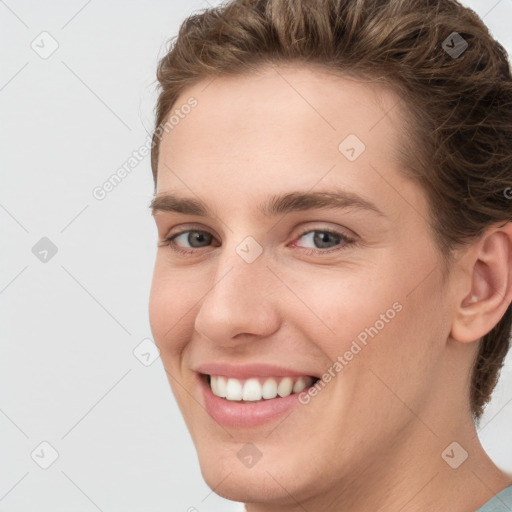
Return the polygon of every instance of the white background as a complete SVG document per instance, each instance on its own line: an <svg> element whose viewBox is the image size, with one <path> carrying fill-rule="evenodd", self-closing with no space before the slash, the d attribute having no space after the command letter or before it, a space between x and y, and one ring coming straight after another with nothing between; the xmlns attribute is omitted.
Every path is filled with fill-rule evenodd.
<svg viewBox="0 0 512 512"><path fill-rule="evenodd" d="M132 353L144 338L151 338L147 309L156 245L156 230L148 208L154 190L148 156L102 201L93 198L92 190L106 181L144 142L153 125L155 67L169 37L174 36L184 18L198 9L208 7L207 1L119 1L82 0L45 2L10 0L0 3L0 131L1 137L0 232L0 305L2 309L0 359L0 508L3 512L186 511L195 506L198 512L240 510L240 504L226 502L210 491L202 479L192 443L172 395L160 359L146 368ZM509 435L512 419L512 360L509 356L498 387L482 421L480 436L491 457L505 470L512 473L512 442ZM512 53L512 0L464 2L476 10L507 50ZM43 440L49 442L60 454L55 463L43 471L30 456ZM43 60L30 46L46 30L60 47L48 58ZM59 250L46 264L38 260L31 249L43 237L48 237Z"/></svg>

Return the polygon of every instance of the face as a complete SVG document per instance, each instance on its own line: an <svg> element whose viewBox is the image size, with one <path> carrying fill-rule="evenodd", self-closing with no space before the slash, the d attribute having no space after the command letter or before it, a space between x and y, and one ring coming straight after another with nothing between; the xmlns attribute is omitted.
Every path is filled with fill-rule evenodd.
<svg viewBox="0 0 512 512"><path fill-rule="evenodd" d="M416 442L422 437L410 409L421 417L432 405L431 391L439 382L443 343L450 330L447 293L442 281L441 262L428 226L427 201L423 190L403 176L393 152L400 132L399 97L379 86L305 67L283 66L262 68L254 75L208 79L189 88L176 102L173 111L193 97L198 103L161 140L154 216L159 240L150 301L150 325L173 391L197 449L203 477L217 493L237 501L286 503L322 495L397 456L397 441L407 439Z"/></svg>

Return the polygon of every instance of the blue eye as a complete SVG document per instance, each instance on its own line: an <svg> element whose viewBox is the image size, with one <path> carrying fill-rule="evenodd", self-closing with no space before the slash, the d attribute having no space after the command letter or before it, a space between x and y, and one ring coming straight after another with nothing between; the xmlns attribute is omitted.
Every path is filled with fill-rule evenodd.
<svg viewBox="0 0 512 512"><path fill-rule="evenodd" d="M317 247L310 248L299 246L293 243L293 246L300 248L303 253L308 254L324 254L342 250L355 243L354 239L349 237L342 233L332 230L322 230L318 229L314 230L309 229L301 234L297 239L306 238ZM208 247L214 239L213 235L203 230L188 230L177 233L162 241L162 246L168 246L175 252L185 254L191 254L204 247ZM183 244L188 244L188 247L182 248Z"/></svg>
<svg viewBox="0 0 512 512"><path fill-rule="evenodd" d="M210 233L202 230L185 230L165 239L161 243L162 246L167 246L176 253L187 254L192 254L202 247L206 247L211 243L214 238ZM183 243L189 244L189 248L185 247L185 249L181 248Z"/></svg>
<svg viewBox="0 0 512 512"><path fill-rule="evenodd" d="M325 249L331 249L333 246L328 244L334 243L335 246L339 244L341 240L345 238L342 234L336 232L330 231L310 230L302 234L299 238L303 238L316 245L316 248Z"/></svg>

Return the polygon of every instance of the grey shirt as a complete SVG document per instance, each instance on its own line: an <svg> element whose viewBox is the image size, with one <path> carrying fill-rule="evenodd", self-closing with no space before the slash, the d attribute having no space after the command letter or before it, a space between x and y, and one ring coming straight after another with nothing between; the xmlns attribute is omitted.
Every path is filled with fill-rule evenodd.
<svg viewBox="0 0 512 512"><path fill-rule="evenodd" d="M512 512L512 484L502 491L495 496L475 512Z"/></svg>

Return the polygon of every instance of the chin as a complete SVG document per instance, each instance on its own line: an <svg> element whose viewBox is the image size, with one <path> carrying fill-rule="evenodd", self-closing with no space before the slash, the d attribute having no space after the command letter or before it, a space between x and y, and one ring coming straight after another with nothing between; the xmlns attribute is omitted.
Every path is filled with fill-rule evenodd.
<svg viewBox="0 0 512 512"><path fill-rule="evenodd" d="M218 449L212 450L212 446L198 446L198 454L202 477L210 488L218 495L229 500L247 503L256 503L271 502L277 505L296 503L290 496L291 495L296 499L302 497L304 488L311 488L314 478L314 474L308 475L306 470L297 474L297 464L289 458L283 457L283 446L276 446L275 451L268 447L262 447L263 453L258 461L251 466L243 463L242 459L245 452L239 456L239 452L246 443L235 442L226 444L222 449L220 441ZM289 453L289 449L284 449L284 453Z"/></svg>
<svg viewBox="0 0 512 512"><path fill-rule="evenodd" d="M264 465L258 468L246 468L241 465L238 460L223 464L219 464L218 460L200 460L201 472L207 485L218 495L228 500L247 503L255 503L272 502L278 505L287 503L289 496L285 489L290 489L291 485L287 479L280 477L281 486L268 472ZM269 472L273 474L278 472L275 466Z"/></svg>

